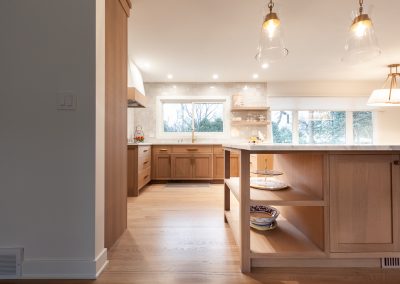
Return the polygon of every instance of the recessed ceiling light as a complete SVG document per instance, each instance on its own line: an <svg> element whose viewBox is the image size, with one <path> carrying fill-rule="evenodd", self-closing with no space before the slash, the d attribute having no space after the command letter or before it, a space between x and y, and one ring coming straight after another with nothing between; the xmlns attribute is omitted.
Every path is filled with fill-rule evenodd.
<svg viewBox="0 0 400 284"><path fill-rule="evenodd" d="M169 79L173 79L173 75L171 74L167 74L167 78Z"/></svg>
<svg viewBox="0 0 400 284"><path fill-rule="evenodd" d="M219 75L217 74L213 74L212 77L214 80L218 79L219 77Z"/></svg>
<svg viewBox="0 0 400 284"><path fill-rule="evenodd" d="M264 63L264 65L263 63L261 67L264 69L265 69L269 68L269 64L268 63Z"/></svg>
<svg viewBox="0 0 400 284"><path fill-rule="evenodd" d="M254 78L252 79L258 79L259 77L260 76L256 73L254 73L252 77Z"/></svg>
<svg viewBox="0 0 400 284"><path fill-rule="evenodd" d="M173 85L173 88L176 89L178 87L175 85Z"/></svg>
<svg viewBox="0 0 400 284"><path fill-rule="evenodd" d="M215 89L215 86L210 86L210 89Z"/></svg>
<svg viewBox="0 0 400 284"><path fill-rule="evenodd" d="M248 86L246 84L243 88L243 90L247 90L248 88Z"/></svg>

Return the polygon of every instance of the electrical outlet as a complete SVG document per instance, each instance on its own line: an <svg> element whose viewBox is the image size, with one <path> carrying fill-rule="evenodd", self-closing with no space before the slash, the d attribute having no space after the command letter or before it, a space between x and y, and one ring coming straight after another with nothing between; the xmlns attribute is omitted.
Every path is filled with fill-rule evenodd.
<svg viewBox="0 0 400 284"><path fill-rule="evenodd" d="M57 92L57 110L76 110L77 106L77 97L73 92L67 91Z"/></svg>

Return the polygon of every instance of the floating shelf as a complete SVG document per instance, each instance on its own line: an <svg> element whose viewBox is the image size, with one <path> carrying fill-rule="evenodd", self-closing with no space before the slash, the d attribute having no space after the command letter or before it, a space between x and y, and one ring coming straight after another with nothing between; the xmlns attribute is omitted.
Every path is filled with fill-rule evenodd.
<svg viewBox="0 0 400 284"><path fill-rule="evenodd" d="M232 107L231 110L232 112L243 111L268 111L269 109L269 107Z"/></svg>
<svg viewBox="0 0 400 284"><path fill-rule="evenodd" d="M314 257L318 258L326 256L324 252L304 235L301 231L283 217L281 216L277 218L278 225L276 229L269 231L258 231L250 228L250 258L281 257L299 258L308 257ZM233 233L236 242L240 241L239 240L240 233L238 212L232 211L225 211L225 215Z"/></svg>
<svg viewBox="0 0 400 284"><path fill-rule="evenodd" d="M256 189L250 188L250 205L273 205L277 206L281 205L304 206L325 206L325 201L311 194L295 188L290 187L282 190L273 191ZM231 178L225 180L225 183L229 188L238 201L239 199L240 192L239 185L239 178Z"/></svg>
<svg viewBox="0 0 400 284"><path fill-rule="evenodd" d="M240 121L232 121L231 124L233 126L266 126L270 124L270 122L268 121L262 121L264 122L258 121L254 122Z"/></svg>

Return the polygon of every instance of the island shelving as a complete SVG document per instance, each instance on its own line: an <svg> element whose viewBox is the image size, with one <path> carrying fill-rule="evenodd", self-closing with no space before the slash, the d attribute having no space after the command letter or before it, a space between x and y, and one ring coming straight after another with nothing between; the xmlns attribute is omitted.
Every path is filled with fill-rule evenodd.
<svg viewBox="0 0 400 284"><path fill-rule="evenodd" d="M238 144L240 145L224 145L225 153L224 216L240 249L241 267L242 272L250 272L252 267L380 267L383 259L400 257L400 228L399 224L400 202L400 146L362 146L358 147L338 146L291 146ZM264 154L273 155L273 169L285 173L278 178L288 184L289 188L278 191L270 191L250 188L250 155L259 155ZM278 224L276 229L269 231L258 231L249 227L251 205L268 205L277 208L281 213L277 220ZM230 177L230 153L239 154L240 166L239 177ZM376 225L377 218L386 218Z"/></svg>

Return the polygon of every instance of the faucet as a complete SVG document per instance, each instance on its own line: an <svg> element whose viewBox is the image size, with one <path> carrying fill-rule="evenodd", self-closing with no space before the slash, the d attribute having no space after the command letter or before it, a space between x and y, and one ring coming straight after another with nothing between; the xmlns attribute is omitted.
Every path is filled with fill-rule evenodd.
<svg viewBox="0 0 400 284"><path fill-rule="evenodd" d="M191 138L192 144L194 144L196 140L195 137L195 130L193 126L192 129L192 137Z"/></svg>

